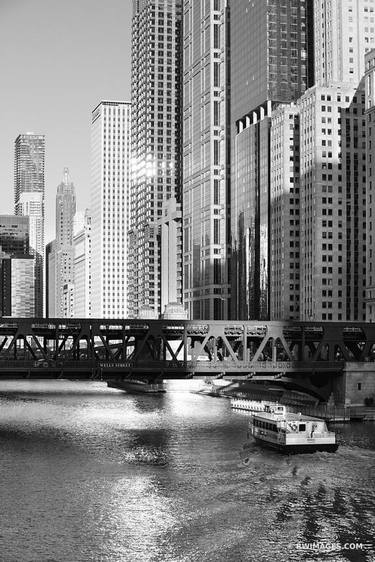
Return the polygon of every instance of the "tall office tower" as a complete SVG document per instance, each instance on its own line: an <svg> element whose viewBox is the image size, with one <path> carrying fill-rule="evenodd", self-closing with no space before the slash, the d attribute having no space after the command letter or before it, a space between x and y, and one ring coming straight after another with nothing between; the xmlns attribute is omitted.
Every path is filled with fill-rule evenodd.
<svg viewBox="0 0 375 562"><path fill-rule="evenodd" d="M74 236L73 240L74 248L74 318L91 318L91 258L92 254L91 243L91 217L90 212L87 208L84 214L77 213L74 222Z"/></svg>
<svg viewBox="0 0 375 562"><path fill-rule="evenodd" d="M174 198L165 201L163 205L163 213L158 222L160 230L160 256L161 270L160 281L161 309L163 313L168 305L174 303L182 304L182 272L181 268L182 256L182 233L181 224L182 218L181 207Z"/></svg>
<svg viewBox="0 0 375 562"><path fill-rule="evenodd" d="M362 90L349 86L338 85L330 87L313 87L297 102L300 112L300 231L300 314L301 320L354 320L363 321L365 317L366 257L366 130L364 115L365 95Z"/></svg>
<svg viewBox="0 0 375 562"><path fill-rule="evenodd" d="M46 305L45 303L46 317L49 318L55 318L58 316L56 312L56 278L55 280L56 272L56 240L53 240L46 245Z"/></svg>
<svg viewBox="0 0 375 562"><path fill-rule="evenodd" d="M315 83L321 85L329 85L339 82L358 85L364 74L365 70L364 53L375 47L375 6L373 0L314 0L315 57Z"/></svg>
<svg viewBox="0 0 375 562"><path fill-rule="evenodd" d="M16 255L6 255L0 251L0 316L27 317L35 317L35 286L34 257L30 255L14 254Z"/></svg>
<svg viewBox="0 0 375 562"><path fill-rule="evenodd" d="M202 3L189 0L184 3L183 51L184 55L183 72L183 195L184 273L184 302L191 319L217 319L228 318L230 293L228 278L228 214L230 134L229 121L229 33L229 10L227 0L211 0Z"/></svg>
<svg viewBox="0 0 375 562"><path fill-rule="evenodd" d="M160 258L158 228L157 221L161 218L163 202L174 196L180 203L181 199L181 26L182 0L133 0L132 45L132 174L130 206L129 251L129 317L137 317L142 309L152 310L154 315L161 314L160 273Z"/></svg>
<svg viewBox="0 0 375 562"><path fill-rule="evenodd" d="M18 136L15 142L15 171L14 176L15 198L15 214L19 216L28 216L30 220L30 251L35 259L35 316L43 317L43 273L44 251L44 190L45 136L26 133Z"/></svg>
<svg viewBox="0 0 375 562"><path fill-rule="evenodd" d="M76 203L75 188L70 178L68 168L64 168L62 181L57 188L56 203L56 229L55 252L56 252L55 263L56 270L55 277L55 297L56 301L55 308L55 313L57 317L72 317L73 311L70 306L70 297L67 301L66 293L69 287L69 293L73 282L73 265L74 259L73 236L73 221L76 210Z"/></svg>
<svg viewBox="0 0 375 562"><path fill-rule="evenodd" d="M127 308L126 281L127 275L127 250L128 198L130 178L130 130L131 104L123 101L103 101L92 111L91 182L92 251L92 316L98 318L122 318L126 316Z"/></svg>
<svg viewBox="0 0 375 562"><path fill-rule="evenodd" d="M29 217L25 217L10 215L0 215L0 251L1 251L9 255L20 254L25 255L29 255Z"/></svg>
<svg viewBox="0 0 375 562"><path fill-rule="evenodd" d="M300 276L300 250L299 246L300 222L299 210L300 204L300 164L299 109L292 103L291 105L282 105L273 112L271 126L271 196L270 200L271 212L270 275L271 279L270 318L274 320L299 320Z"/></svg>
<svg viewBox="0 0 375 562"><path fill-rule="evenodd" d="M25 217L8 215L0 215L0 316L33 316L35 311L34 306L35 295L34 282L34 259L29 253L29 217Z"/></svg>
<svg viewBox="0 0 375 562"><path fill-rule="evenodd" d="M231 149L232 153L231 190L231 241L232 245L231 284L232 317L242 319L268 319L270 314L270 260L270 132L272 112L278 105L297 100L311 84L313 59L312 50L312 2L308 0L290 0L283 2L276 0L237 0L231 4L230 20L231 32L231 107L232 136Z"/></svg>
<svg viewBox="0 0 375 562"><path fill-rule="evenodd" d="M367 158L366 172L367 178L366 186L367 190L367 241L366 272L367 276L366 283L366 320L370 322L375 322L375 215L375 48L366 55L365 93L366 97L365 104L366 110L365 114L366 124Z"/></svg>

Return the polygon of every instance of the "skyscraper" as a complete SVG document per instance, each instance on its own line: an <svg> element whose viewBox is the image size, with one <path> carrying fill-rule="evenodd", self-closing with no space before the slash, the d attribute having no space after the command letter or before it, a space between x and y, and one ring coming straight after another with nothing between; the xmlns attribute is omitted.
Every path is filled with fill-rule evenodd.
<svg viewBox="0 0 375 562"><path fill-rule="evenodd" d="M364 67L364 56L374 38L374 3L366 0L339 1L322 0L315 3L315 73L317 85L311 88L292 106L285 107L285 115L296 115L289 122L289 135L282 144L277 136L277 122L273 121L273 158L272 181L275 188L273 203L273 226L285 224L273 242L272 297L272 319L295 318L298 311L301 320L364 320L366 315L365 290L367 272L368 296L371 300L371 249L366 247L366 214L369 228L367 234L371 240L371 198L370 159L368 154L366 171L366 136L370 148L371 124L366 131L365 108L365 94L361 80ZM276 195L283 193L283 204L279 207ZM285 309L285 295L289 295L289 310ZM288 272L290 285L288 292L286 274ZM279 175L281 162L284 179ZM284 286L277 285L283 276ZM292 160L287 162L287 152ZM285 175L289 177L289 182L285 182ZM366 190L366 172L368 177Z"/></svg>
<svg viewBox="0 0 375 562"><path fill-rule="evenodd" d="M74 317L79 318L90 318L92 306L91 291L92 280L91 271L92 248L91 243L91 216L88 208L83 215L77 212L74 222L74 236L73 240L74 248Z"/></svg>
<svg viewBox="0 0 375 562"><path fill-rule="evenodd" d="M46 274L46 291L45 289L46 296L45 301L46 299L46 318L55 318L58 316L56 312L56 278L55 280L56 272L56 253L55 249L56 245L56 240L53 240L46 245L46 258L45 262Z"/></svg>
<svg viewBox="0 0 375 562"><path fill-rule="evenodd" d="M29 317L35 316L35 287L34 260L33 256L18 254L11 256L4 254L0 251L0 316Z"/></svg>
<svg viewBox="0 0 375 562"><path fill-rule="evenodd" d="M367 278L366 281L366 319L371 322L375 322L375 166L374 168L375 160L375 48L366 54L365 100L366 108L365 114L366 124L367 159L366 164L367 180L366 184L367 190L367 244L366 267Z"/></svg>
<svg viewBox="0 0 375 562"><path fill-rule="evenodd" d="M300 148L300 121L299 108L294 104L286 105L282 104L273 112L271 124L271 150L270 173L271 190L270 205L271 210L270 245L270 320L298 320L300 316Z"/></svg>
<svg viewBox="0 0 375 562"><path fill-rule="evenodd" d="M25 217L8 215L0 215L0 316L34 316L35 310L34 303L35 299L34 264L34 259L29 253L29 217Z"/></svg>
<svg viewBox="0 0 375 562"><path fill-rule="evenodd" d="M126 280L127 276L127 245L128 203L130 176L130 131L131 103L122 101L101 101L92 113L91 176L92 255L92 317L119 318L126 317L127 309Z"/></svg>
<svg viewBox="0 0 375 562"><path fill-rule="evenodd" d="M202 3L191 0L184 2L183 75L183 171L184 299L190 318L215 319L227 318L229 313L228 250L229 160L230 137L229 118L229 12L227 0L211 0Z"/></svg>
<svg viewBox="0 0 375 562"><path fill-rule="evenodd" d="M155 315L161 314L160 274L161 270L158 220L162 215L163 201L175 196L178 204L181 200L181 36L182 0L133 0L132 45L132 173L130 205L129 252L129 315L137 318L142 308L152 310Z"/></svg>
<svg viewBox="0 0 375 562"><path fill-rule="evenodd" d="M283 2L276 0L237 0L231 4L231 120L232 124L231 219L232 262L231 267L232 317L246 319L268 319L270 312L270 195L271 189L270 166L270 132L272 112L282 103L288 103L299 98L310 84L312 77L312 0L290 0Z"/></svg>
<svg viewBox="0 0 375 562"><path fill-rule="evenodd" d="M29 255L29 217L25 217L9 215L0 215L0 251L2 251L9 255L20 254Z"/></svg>
<svg viewBox="0 0 375 562"><path fill-rule="evenodd" d="M68 168L64 168L62 181L57 188L56 203L56 229L55 252L56 252L55 263L56 270L55 277L55 313L57 317L71 317L73 314L73 310L67 306L66 292L73 283L74 272L73 271L74 254L73 241L73 222L76 209L76 204L75 189L73 184L70 179Z"/></svg>
<svg viewBox="0 0 375 562"><path fill-rule="evenodd" d="M337 85L331 87L317 86L309 90L298 102L300 113L300 174L301 178L300 211L300 240L301 274L300 315L301 320L365 320L366 244L366 152L364 106L364 92L354 87Z"/></svg>
<svg viewBox="0 0 375 562"><path fill-rule="evenodd" d="M44 251L44 189L45 139L44 135L38 135L31 133L26 133L18 136L15 142L15 164L14 177L15 199L15 214L19 216L28 216L30 221L30 251L35 259L35 316L43 317L43 273Z"/></svg>
<svg viewBox="0 0 375 562"><path fill-rule="evenodd" d="M364 53L375 47L375 27L374 23L375 11L374 1L370 0L314 0L315 59L315 83L321 85L331 85L337 82L354 85L358 85L364 75L365 69Z"/></svg>

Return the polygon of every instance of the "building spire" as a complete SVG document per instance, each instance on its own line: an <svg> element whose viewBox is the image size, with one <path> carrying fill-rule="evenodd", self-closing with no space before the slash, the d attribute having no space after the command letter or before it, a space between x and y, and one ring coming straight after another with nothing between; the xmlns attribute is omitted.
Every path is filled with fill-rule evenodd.
<svg viewBox="0 0 375 562"><path fill-rule="evenodd" d="M68 167L64 167L63 172L63 182L65 185L69 185L71 182L70 178L69 169Z"/></svg>

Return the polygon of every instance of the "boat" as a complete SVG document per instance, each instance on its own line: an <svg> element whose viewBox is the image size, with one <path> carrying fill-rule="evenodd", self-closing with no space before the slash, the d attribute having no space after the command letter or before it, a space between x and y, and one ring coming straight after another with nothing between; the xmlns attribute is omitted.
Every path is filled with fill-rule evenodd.
<svg viewBox="0 0 375 562"><path fill-rule="evenodd" d="M130 379L113 380L109 380L106 385L111 388L115 388L124 391L128 393L145 394L159 394L167 392L162 382L150 382L146 380L132 378Z"/></svg>
<svg viewBox="0 0 375 562"><path fill-rule="evenodd" d="M325 420L304 415L300 413L289 413L284 405L276 404L266 404L264 411L255 413L251 416L250 423L250 432L257 443L273 448L286 453L306 453L320 451L335 452L338 448L335 433L328 430Z"/></svg>
<svg viewBox="0 0 375 562"><path fill-rule="evenodd" d="M268 402L269 401L264 401L254 400L236 397L231 397L230 404L232 409L237 409L244 410L252 412L260 412L264 411L265 407L273 403ZM277 405L277 403L273 404Z"/></svg>

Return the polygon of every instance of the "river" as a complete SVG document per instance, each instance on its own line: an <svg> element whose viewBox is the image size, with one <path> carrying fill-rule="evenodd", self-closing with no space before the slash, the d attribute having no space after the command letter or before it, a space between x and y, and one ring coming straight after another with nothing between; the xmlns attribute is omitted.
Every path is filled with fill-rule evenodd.
<svg viewBox="0 0 375 562"><path fill-rule="evenodd" d="M158 396L130 396L96 382L14 380L0 382L0 501L0 561L5 562L123 562L222 562L284 562L305 560L362 561L375 560L374 538L375 520L375 423L335 425L340 445L338 453L286 456L251 445L249 450L250 462L245 466L239 457L246 439L248 417L230 409L229 401L189 392L198 381L170 381L167 394Z"/></svg>

